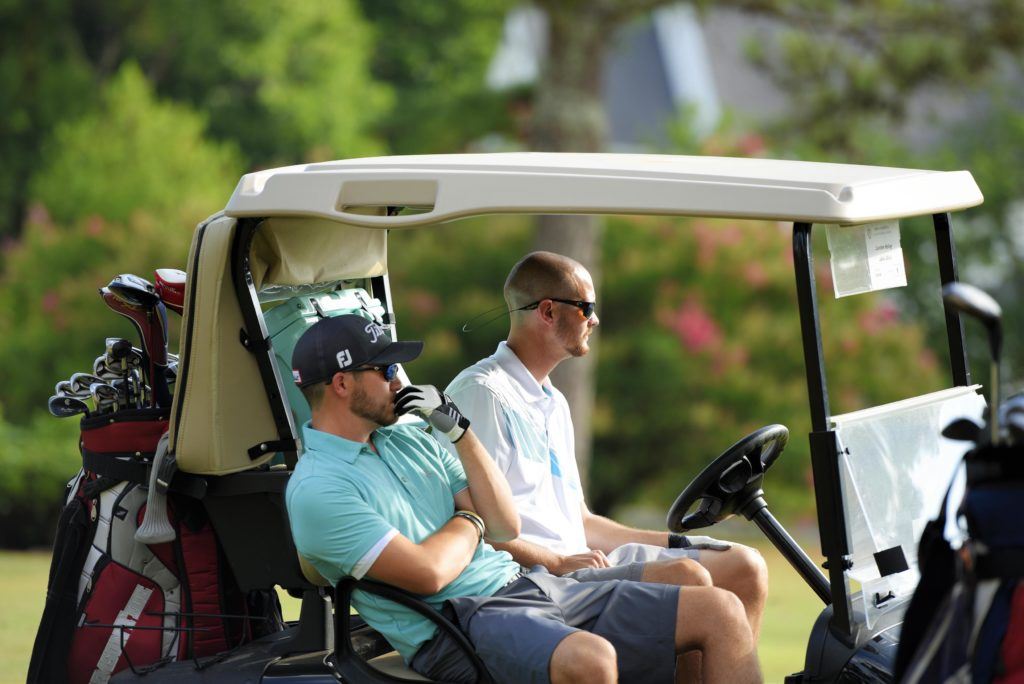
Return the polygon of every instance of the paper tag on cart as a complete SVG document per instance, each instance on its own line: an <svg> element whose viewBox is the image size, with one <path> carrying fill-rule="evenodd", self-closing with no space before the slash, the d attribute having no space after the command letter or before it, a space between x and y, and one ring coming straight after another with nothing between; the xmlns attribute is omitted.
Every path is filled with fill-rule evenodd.
<svg viewBox="0 0 1024 684"><path fill-rule="evenodd" d="M898 223L893 221L880 223L851 226L830 225L826 227L827 241L831 256L831 267L834 290L837 298L873 291L906 286L907 282Z"/></svg>

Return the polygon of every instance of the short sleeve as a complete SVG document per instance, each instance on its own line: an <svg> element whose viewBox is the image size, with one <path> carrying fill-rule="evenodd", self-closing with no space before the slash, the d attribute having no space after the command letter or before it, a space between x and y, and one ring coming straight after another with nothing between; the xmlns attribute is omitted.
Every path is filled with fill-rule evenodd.
<svg viewBox="0 0 1024 684"><path fill-rule="evenodd" d="M353 574L360 560L367 556L385 537L394 536L394 527L366 502L353 484L343 481L318 479L301 481L288 498L288 512L296 547L332 585L344 576Z"/></svg>
<svg viewBox="0 0 1024 684"><path fill-rule="evenodd" d="M445 445L452 447L452 452L441 446L438 447L438 456L441 461L449 483L451 492L453 496L464 489L468 488L468 480L461 462L457 456L453 453L454 449L454 445L448 440L444 438Z"/></svg>
<svg viewBox="0 0 1024 684"><path fill-rule="evenodd" d="M506 474L514 458L514 446L509 439L504 410L501 403L493 391L481 383L472 381L461 381L451 384L446 391L463 414L471 423L471 429L486 449L501 471ZM454 454L454 445L447 441L446 447Z"/></svg>

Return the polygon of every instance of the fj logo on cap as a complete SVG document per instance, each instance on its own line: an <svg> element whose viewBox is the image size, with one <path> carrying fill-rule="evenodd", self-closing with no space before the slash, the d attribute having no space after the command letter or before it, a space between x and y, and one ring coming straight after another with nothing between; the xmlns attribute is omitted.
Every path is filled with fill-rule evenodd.
<svg viewBox="0 0 1024 684"><path fill-rule="evenodd" d="M336 358L339 368L344 368L352 364L352 357L350 352L347 348L337 353Z"/></svg>
<svg viewBox="0 0 1024 684"><path fill-rule="evenodd" d="M364 329L365 332L371 336L371 344L376 343L379 338L385 334L385 330L375 323L369 323Z"/></svg>

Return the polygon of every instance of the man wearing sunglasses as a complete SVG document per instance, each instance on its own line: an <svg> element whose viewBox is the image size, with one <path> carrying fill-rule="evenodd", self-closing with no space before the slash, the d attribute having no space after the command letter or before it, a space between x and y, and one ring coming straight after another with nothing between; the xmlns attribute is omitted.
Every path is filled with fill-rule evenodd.
<svg viewBox="0 0 1024 684"><path fill-rule="evenodd" d="M415 593L459 624L496 682L672 682L677 653L697 648L703 653L703 682L759 682L760 677L750 629L724 592L710 587L683 588L662 584L632 582L582 582L549 574L541 567L522 574L519 564L489 544L515 539L521 526L508 484L452 400L428 385L401 387L394 364L412 361L422 352L422 342L394 342L378 324L353 314L317 321L298 341L292 358L293 378L311 405L312 419L303 426L305 451L288 483L286 502L296 548L327 579L335 584L342 576L369 577ZM474 682L475 673L449 635L438 633L432 622L401 605L356 591L352 603L364 619L387 638L413 669L437 681ZM402 414L413 413L454 446L454 456L424 429L423 422L398 423ZM687 606L711 617L705 624L683 619L683 591Z"/></svg>
<svg viewBox="0 0 1024 684"><path fill-rule="evenodd" d="M573 427L566 398L553 386L548 376L561 361L588 354L590 336L600 322L595 309L595 291L590 273L574 259L548 252L534 252L521 259L511 270L503 290L510 317L510 333L494 354L459 373L446 390L473 423L476 433L509 481L523 524L519 539L499 546L525 567L544 565L551 573L583 580L622 579L683 585L712 585L733 592L742 602L753 636L757 639L767 593L767 571L763 558L752 548L704 537L688 536L631 528L591 512L585 503L576 462Z"/></svg>

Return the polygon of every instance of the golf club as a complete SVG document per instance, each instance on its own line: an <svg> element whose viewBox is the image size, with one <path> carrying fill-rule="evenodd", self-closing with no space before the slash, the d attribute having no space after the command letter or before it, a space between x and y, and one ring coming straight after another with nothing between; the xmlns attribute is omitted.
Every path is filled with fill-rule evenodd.
<svg viewBox="0 0 1024 684"><path fill-rule="evenodd" d="M156 292L167 307L181 316L183 311L186 277L186 273L178 269L171 269L165 268L154 271Z"/></svg>
<svg viewBox="0 0 1024 684"><path fill-rule="evenodd" d="M117 410L118 406L118 391L111 385L104 382L98 382L92 384L89 389L95 404L98 412L104 412L108 410Z"/></svg>
<svg viewBox="0 0 1024 684"><path fill-rule="evenodd" d="M69 380L64 380L56 383L54 390L54 394L57 396L65 396L73 394L71 391L71 384Z"/></svg>
<svg viewBox="0 0 1024 684"><path fill-rule="evenodd" d="M144 290L133 290L122 285L119 292L132 294L129 298L122 297L109 288L100 288L100 295L111 310L129 319L135 326L142 341L144 362L147 367L150 382L154 384L157 405L166 405L169 401L163 371L166 364L166 342L163 324L158 321L162 312L164 322L167 313L155 293L148 294L148 301Z"/></svg>
<svg viewBox="0 0 1024 684"><path fill-rule="evenodd" d="M125 406L130 403L129 391L130 387L129 378L131 367L129 358L132 354L133 348L129 340L122 338L111 337L105 339L105 350L104 359L108 365L119 371L124 381L122 387L124 394Z"/></svg>
<svg viewBox="0 0 1024 684"><path fill-rule="evenodd" d="M108 285L108 289L122 300L140 307L147 312L147 319L149 327L146 350L150 359L150 383L153 387L158 406L169 405L170 397L166 390L166 383L159 369L167 366L167 319L166 308L154 286L144 279L132 274L122 274L115 277Z"/></svg>
<svg viewBox="0 0 1024 684"><path fill-rule="evenodd" d="M93 383L103 382L103 380L95 375L87 373L76 373L71 376L70 381L71 394L75 396L89 396L89 388Z"/></svg>
<svg viewBox="0 0 1024 684"><path fill-rule="evenodd" d="M1001 307L991 296L974 286L960 282L951 282L943 286L942 291L943 302L947 311L966 314L979 320L985 327L988 333L991 357L991 396L989 407L991 444L999 444L999 382L1002 339L1001 320Z"/></svg>
<svg viewBox="0 0 1024 684"><path fill-rule="evenodd" d="M85 413L87 418L89 414L88 406L85 402L78 398L66 396L51 396L48 401L48 409L52 416L63 418Z"/></svg>

